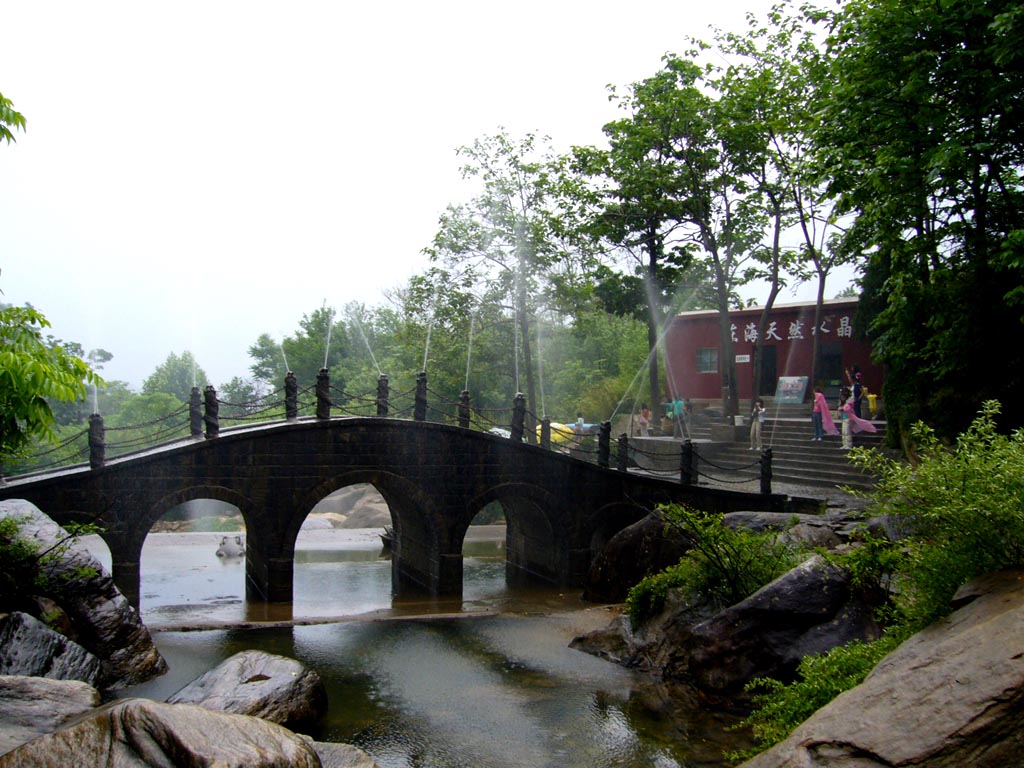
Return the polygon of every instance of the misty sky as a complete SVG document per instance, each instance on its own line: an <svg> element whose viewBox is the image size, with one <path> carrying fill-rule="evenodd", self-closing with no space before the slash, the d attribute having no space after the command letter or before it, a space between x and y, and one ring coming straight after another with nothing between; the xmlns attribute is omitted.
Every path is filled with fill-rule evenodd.
<svg viewBox="0 0 1024 768"><path fill-rule="evenodd" d="M551 136L557 150L602 142L601 125L617 116L607 97L606 84L625 85L656 73L665 51L681 51L687 34L707 36L708 24L739 30L745 11L764 12L771 0L588 2L457 2L353 4L320 1L280 3L227 0L144 2L14 0L3 3L0 90L29 121L14 145L0 144L0 301L33 304L49 317L54 335L115 354L103 375L138 386L172 352L192 351L215 385L249 374L247 348L265 331L277 339L294 332L301 316L326 303L339 309L352 300L379 305L383 293L427 267L421 251L431 240L446 204L468 200L473 190L459 180L455 149L504 126L514 139L529 131ZM813 298L809 285L796 298Z"/></svg>

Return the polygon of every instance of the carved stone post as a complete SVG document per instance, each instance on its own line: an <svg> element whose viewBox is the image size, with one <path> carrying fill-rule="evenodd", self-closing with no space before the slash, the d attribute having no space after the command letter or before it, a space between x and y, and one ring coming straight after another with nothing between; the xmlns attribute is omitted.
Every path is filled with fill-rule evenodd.
<svg viewBox="0 0 1024 768"><path fill-rule="evenodd" d="M298 387L296 377L292 371L287 371L285 378L285 399L286 419L291 420L297 419L298 415Z"/></svg>
<svg viewBox="0 0 1024 768"><path fill-rule="evenodd" d="M598 438L598 465L607 469L610 465L610 435L611 425L610 421L601 422Z"/></svg>
<svg viewBox="0 0 1024 768"><path fill-rule="evenodd" d="M330 418L331 403L330 394L330 383L329 372L327 368L321 368L317 374L315 390L316 390L316 418L320 420L326 420Z"/></svg>
<svg viewBox="0 0 1024 768"><path fill-rule="evenodd" d="M389 412L389 380L388 375L380 374L377 382L376 415L379 417L387 417Z"/></svg>
<svg viewBox="0 0 1024 768"><path fill-rule="evenodd" d="M103 418L99 413L90 414L89 421L88 439L89 451L89 457L90 469L95 470L102 468L105 462L105 431Z"/></svg>
<svg viewBox="0 0 1024 768"><path fill-rule="evenodd" d="M759 460L760 466L760 490L762 494L771 494L772 470L772 448L763 449Z"/></svg>
<svg viewBox="0 0 1024 768"><path fill-rule="evenodd" d="M470 394L468 390L463 390L460 394L458 409L458 423L459 427L465 429L470 427Z"/></svg>
<svg viewBox="0 0 1024 768"><path fill-rule="evenodd" d="M682 444L681 448L680 465L680 481L682 485L691 485L695 482L694 467L694 448L692 440L686 439Z"/></svg>
<svg viewBox="0 0 1024 768"><path fill-rule="evenodd" d="M427 375L426 371L421 371L417 374L416 383L414 414L415 421L425 421L427 410Z"/></svg>
<svg viewBox="0 0 1024 768"><path fill-rule="evenodd" d="M550 449L551 445L551 437L550 418L546 416L541 420L540 443L542 448L546 449Z"/></svg>
<svg viewBox="0 0 1024 768"><path fill-rule="evenodd" d="M191 390L189 403L190 425L190 433L192 437L197 438L202 436L203 432L203 418L202 411L203 399L200 390L197 386L193 386Z"/></svg>
<svg viewBox="0 0 1024 768"><path fill-rule="evenodd" d="M621 433L617 440L617 470L621 472L628 472L628 457L629 439L627 433Z"/></svg>
<svg viewBox="0 0 1024 768"><path fill-rule="evenodd" d="M522 393L517 393L514 398L513 406L512 421L510 425L511 440L515 442L521 442L524 434L524 425L526 405L525 395Z"/></svg>
<svg viewBox="0 0 1024 768"><path fill-rule="evenodd" d="M206 439L212 439L218 437L219 433L219 403L215 388L211 385L207 385L204 390L204 419L206 430L205 435Z"/></svg>

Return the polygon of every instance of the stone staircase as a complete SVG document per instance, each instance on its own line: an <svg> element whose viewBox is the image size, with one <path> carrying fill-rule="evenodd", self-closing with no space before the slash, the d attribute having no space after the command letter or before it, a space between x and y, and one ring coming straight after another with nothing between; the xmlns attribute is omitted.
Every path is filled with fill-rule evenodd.
<svg viewBox="0 0 1024 768"><path fill-rule="evenodd" d="M875 480L848 462L847 452L842 450L840 436L826 436L822 442L814 441L809 405L769 406L762 433L764 446L772 448L772 467L773 481L820 487L848 486L852 488L870 490ZM695 420L691 427L691 437L696 441L699 460L698 471L712 477L735 478L748 477L753 480L759 476L759 466L749 466L757 460L758 452L749 450L749 425L733 428L722 419ZM856 433L853 438L854 447L883 447L885 438L885 421L873 422L878 430L874 433ZM731 435L734 440L722 442L720 438L723 431ZM715 468L712 464L727 468ZM722 431L721 424L728 428Z"/></svg>

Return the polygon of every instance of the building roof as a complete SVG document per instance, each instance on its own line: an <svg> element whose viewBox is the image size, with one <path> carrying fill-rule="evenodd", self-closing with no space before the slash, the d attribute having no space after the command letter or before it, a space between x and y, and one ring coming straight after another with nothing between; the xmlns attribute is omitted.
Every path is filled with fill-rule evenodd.
<svg viewBox="0 0 1024 768"><path fill-rule="evenodd" d="M856 297L845 297L843 298L825 299L822 303L822 308L838 308L846 306L855 306L860 300ZM806 302L776 303L772 305L772 310L813 309L817 302ZM694 318L718 315L718 309L703 309L677 313L676 318ZM763 310L763 306L752 306L743 308L730 309L730 314L736 314L759 313Z"/></svg>

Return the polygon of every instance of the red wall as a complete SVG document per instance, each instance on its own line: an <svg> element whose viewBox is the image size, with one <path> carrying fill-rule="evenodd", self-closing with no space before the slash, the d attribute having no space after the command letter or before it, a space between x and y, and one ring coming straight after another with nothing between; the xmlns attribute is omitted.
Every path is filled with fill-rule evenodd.
<svg viewBox="0 0 1024 768"><path fill-rule="evenodd" d="M722 396L720 372L697 373L697 349L719 348L720 332L718 311L701 311L680 314L673 320L666 334L666 392L700 400L720 400ZM776 376L810 376L814 328L814 303L775 305L769 315L765 347L775 347ZM825 301L822 309L821 342L839 354L842 368L859 367L863 374L863 383L874 393L881 393L882 371L870 362L870 344L852 337L857 308L856 298ZM761 314L761 307L730 312L739 395L741 399L752 399L754 334ZM841 381L834 379L822 383L828 386L846 382L843 375ZM776 380L767 387L774 394ZM809 382L808 391L813 391L814 382ZM723 361L719 354L719 370Z"/></svg>

